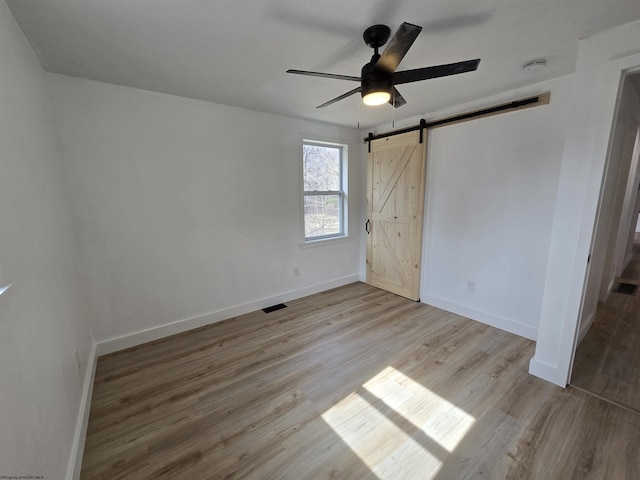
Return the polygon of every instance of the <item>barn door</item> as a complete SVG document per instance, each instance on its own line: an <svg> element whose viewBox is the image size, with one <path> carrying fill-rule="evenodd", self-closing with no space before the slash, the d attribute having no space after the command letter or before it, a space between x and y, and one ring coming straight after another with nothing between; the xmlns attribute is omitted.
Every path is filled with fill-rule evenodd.
<svg viewBox="0 0 640 480"><path fill-rule="evenodd" d="M367 191L367 247L366 251L367 283L413 300L419 300L421 267L424 191L425 173L426 132L423 132L423 143L420 143L420 131L416 131L371 141L371 149L368 156Z"/></svg>

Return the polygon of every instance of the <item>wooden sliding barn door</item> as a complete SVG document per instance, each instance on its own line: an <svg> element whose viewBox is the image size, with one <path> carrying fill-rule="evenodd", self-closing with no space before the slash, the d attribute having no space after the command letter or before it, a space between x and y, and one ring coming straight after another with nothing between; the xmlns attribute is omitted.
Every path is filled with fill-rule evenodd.
<svg viewBox="0 0 640 480"><path fill-rule="evenodd" d="M366 250L367 282L371 285L414 300L419 300L421 268L424 194L426 143L426 131L423 132L423 143L420 143L420 131L415 131L371 141L368 159L367 188L367 246Z"/></svg>

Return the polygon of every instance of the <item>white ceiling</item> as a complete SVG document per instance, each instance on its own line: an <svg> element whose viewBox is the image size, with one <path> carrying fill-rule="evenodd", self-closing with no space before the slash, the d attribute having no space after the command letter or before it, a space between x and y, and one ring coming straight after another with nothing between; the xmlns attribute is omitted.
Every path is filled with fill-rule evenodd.
<svg viewBox="0 0 640 480"><path fill-rule="evenodd" d="M639 0L323 0L317 1L281 0L5 0L47 71L267 112L354 127L367 127L388 123L393 115L391 106L363 107L357 95L320 110L314 107L355 87L352 82L285 74L288 68L321 71L357 76L373 52L362 40L362 31L376 23L388 24L393 33L404 20L424 28L398 70L410 69L477 58L483 59L477 72L398 86L408 103L394 112L396 121L571 73L575 67L578 39L640 18ZM538 58L548 59L547 69L534 75L523 72L522 64Z"/></svg>

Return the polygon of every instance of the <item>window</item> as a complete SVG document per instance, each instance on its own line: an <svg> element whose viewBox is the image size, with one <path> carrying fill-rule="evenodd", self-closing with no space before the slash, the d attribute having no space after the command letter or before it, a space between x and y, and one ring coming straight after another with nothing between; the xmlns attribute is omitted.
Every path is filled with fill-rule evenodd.
<svg viewBox="0 0 640 480"><path fill-rule="evenodd" d="M308 141L303 142L303 179L304 201L304 224L305 240L308 241L345 236L345 177L344 173L345 165L345 154L346 146Z"/></svg>

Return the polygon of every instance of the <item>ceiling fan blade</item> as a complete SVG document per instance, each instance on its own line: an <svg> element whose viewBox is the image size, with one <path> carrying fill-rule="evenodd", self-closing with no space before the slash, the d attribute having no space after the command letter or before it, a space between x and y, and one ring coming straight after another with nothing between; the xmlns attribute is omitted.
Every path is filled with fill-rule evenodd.
<svg viewBox="0 0 640 480"><path fill-rule="evenodd" d="M294 74L319 77L337 79L343 80L356 81L360 82L361 81L360 77L327 73L307 71L290 69L285 72Z"/></svg>
<svg viewBox="0 0 640 480"><path fill-rule="evenodd" d="M361 91L361 87L358 87L354 89L331 100L315 108L323 108L327 106L337 102L350 96Z"/></svg>
<svg viewBox="0 0 640 480"><path fill-rule="evenodd" d="M398 28L388 45L376 63L374 68L390 74L395 72L400 63L422 30L422 27L405 22Z"/></svg>
<svg viewBox="0 0 640 480"><path fill-rule="evenodd" d="M398 108L406 104L407 102L397 89L394 86L392 96L389 102L392 105L396 108Z"/></svg>
<svg viewBox="0 0 640 480"><path fill-rule="evenodd" d="M414 82L429 79L464 73L476 70L481 59L475 59L466 61L443 65L422 68L403 71L394 73L393 78L393 83L394 85Z"/></svg>

